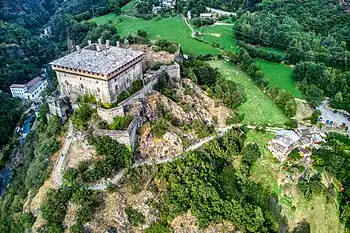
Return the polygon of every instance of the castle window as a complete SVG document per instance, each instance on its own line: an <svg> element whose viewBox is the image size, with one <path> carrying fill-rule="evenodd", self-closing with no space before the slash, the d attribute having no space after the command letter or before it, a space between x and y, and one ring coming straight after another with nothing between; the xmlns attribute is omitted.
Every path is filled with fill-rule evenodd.
<svg viewBox="0 0 350 233"><path fill-rule="evenodd" d="M95 82L98 83L98 81Z"/></svg>
<svg viewBox="0 0 350 233"><path fill-rule="evenodd" d="M84 89L84 87L82 83L80 86L81 89Z"/></svg>
<svg viewBox="0 0 350 233"><path fill-rule="evenodd" d="M97 91L100 92L100 88L97 88Z"/></svg>

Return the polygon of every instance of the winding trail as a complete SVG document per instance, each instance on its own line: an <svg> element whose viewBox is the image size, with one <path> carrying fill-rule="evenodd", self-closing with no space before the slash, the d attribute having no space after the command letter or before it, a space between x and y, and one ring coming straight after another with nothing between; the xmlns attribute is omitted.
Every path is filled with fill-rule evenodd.
<svg viewBox="0 0 350 233"><path fill-rule="evenodd" d="M63 181L62 182L63 177L62 173L64 169L67 155L73 139L73 125L71 121L72 120L69 120L68 127L68 132L65 138L63 146L60 152L59 158L57 160L55 164L53 169L51 178L54 184L58 187L61 185L62 185Z"/></svg>
<svg viewBox="0 0 350 233"><path fill-rule="evenodd" d="M202 139L187 148L183 153L176 155L171 158L162 158L154 160L155 159L140 160L135 162L132 166L132 168L138 167L143 165L160 164L174 161L174 160L183 158L187 152L194 151L201 147L205 144L215 139L224 135L229 129L233 128L237 128L242 126L242 124L235 124L227 127L221 128L216 128L216 135L209 136ZM63 174L62 174L66 164L68 151L69 151L73 139L74 133L73 126L71 120L69 120L68 127L68 132L65 138L63 146L60 152L60 155L55 164L53 169L51 178L55 186L58 187L63 184ZM127 169L123 169L116 174L112 179L104 180L97 184L89 184L88 188L92 190L105 190L108 183L118 184L122 178L124 173ZM266 131L273 132L283 129L284 128L270 127L266 127ZM257 126L252 125L248 125L247 127L254 130Z"/></svg>
<svg viewBox="0 0 350 233"><path fill-rule="evenodd" d="M195 34L196 33L192 27L188 22L186 18L183 16L182 17L182 18L187 26L189 27L192 32L191 35L191 37L195 38L196 37Z"/></svg>
<svg viewBox="0 0 350 233"><path fill-rule="evenodd" d="M184 158L184 157L187 152L194 151L201 147L205 144L217 138L222 136L229 130L233 128L237 128L242 126L242 124L236 124L223 128L218 128L217 130L217 134L215 135L206 137L202 139L196 143L187 148L183 153L176 155L170 158L161 158L156 160L152 159L142 160L137 161L133 164L132 168L138 167L144 165L159 164L171 162L177 159L181 159ZM99 190L101 191L106 189L108 183L118 184L122 178L124 173L127 169L122 169L124 170L119 171L113 178L107 181L102 181L101 183L97 184L91 184L87 187L92 190ZM283 128L266 127L266 131L273 132L283 129ZM250 129L254 129L257 127L255 126L246 126Z"/></svg>

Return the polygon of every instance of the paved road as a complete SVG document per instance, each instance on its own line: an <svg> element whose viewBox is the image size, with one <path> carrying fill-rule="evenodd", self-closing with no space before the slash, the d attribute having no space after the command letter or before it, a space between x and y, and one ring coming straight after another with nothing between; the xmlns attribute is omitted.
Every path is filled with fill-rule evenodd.
<svg viewBox="0 0 350 233"><path fill-rule="evenodd" d="M68 127L68 132L65 138L63 147L62 148L60 152L59 158L57 160L55 164L52 172L52 176L51 178L54 184L58 187L61 185L62 185L63 174L62 173L65 166L66 158L68 152L72 142L73 136L73 126L71 120L69 120Z"/></svg>

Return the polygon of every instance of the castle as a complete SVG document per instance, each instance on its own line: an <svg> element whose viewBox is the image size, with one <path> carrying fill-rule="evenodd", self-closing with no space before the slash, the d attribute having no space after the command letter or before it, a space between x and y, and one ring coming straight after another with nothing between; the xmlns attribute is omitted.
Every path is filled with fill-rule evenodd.
<svg viewBox="0 0 350 233"><path fill-rule="evenodd" d="M52 69L56 71L58 81L62 96L68 96L74 103L78 96L89 95L94 95L98 101L110 103L116 102L119 94L131 87L133 82L137 80L142 80L143 74L142 64L144 60L144 53L142 52L120 47L118 42L116 46L110 46L108 39L104 45L99 39L98 43L91 44L90 40L88 46L83 48L77 47L76 51L50 63Z"/></svg>

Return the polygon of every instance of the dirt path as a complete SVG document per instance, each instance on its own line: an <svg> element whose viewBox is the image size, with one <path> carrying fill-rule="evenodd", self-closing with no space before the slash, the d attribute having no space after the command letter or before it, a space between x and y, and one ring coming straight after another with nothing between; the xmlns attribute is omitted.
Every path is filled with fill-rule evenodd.
<svg viewBox="0 0 350 233"><path fill-rule="evenodd" d="M190 29L192 33L191 32L191 37L195 38L195 32L191 25L190 25L187 20L183 15L182 17L185 23Z"/></svg>
<svg viewBox="0 0 350 233"><path fill-rule="evenodd" d="M224 26L232 26L236 24L231 23L217 22L216 22L211 26L221 25Z"/></svg>
<svg viewBox="0 0 350 233"><path fill-rule="evenodd" d="M63 176L62 173L65 166L66 160L67 155L72 142L73 136L73 126L71 120L69 120L68 127L68 132L65 138L63 146L60 152L60 155L55 164L53 169L51 178L54 184L58 187L63 184L62 179Z"/></svg>

